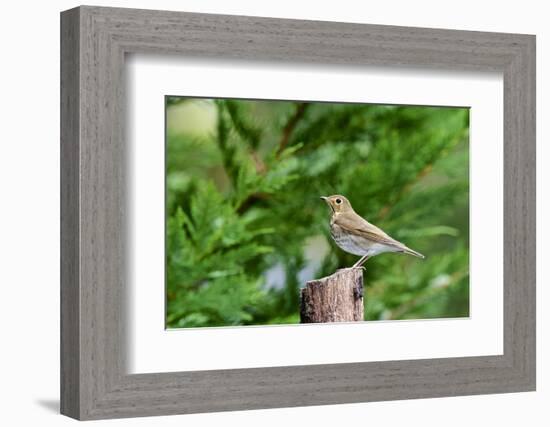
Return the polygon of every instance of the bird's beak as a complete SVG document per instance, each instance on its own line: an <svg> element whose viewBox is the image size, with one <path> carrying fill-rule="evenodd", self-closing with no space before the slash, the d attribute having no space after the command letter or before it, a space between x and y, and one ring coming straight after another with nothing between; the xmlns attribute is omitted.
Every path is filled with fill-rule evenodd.
<svg viewBox="0 0 550 427"><path fill-rule="evenodd" d="M334 208L330 202L329 203L329 198L324 196L322 196L319 198L326 202L329 207L334 214Z"/></svg>

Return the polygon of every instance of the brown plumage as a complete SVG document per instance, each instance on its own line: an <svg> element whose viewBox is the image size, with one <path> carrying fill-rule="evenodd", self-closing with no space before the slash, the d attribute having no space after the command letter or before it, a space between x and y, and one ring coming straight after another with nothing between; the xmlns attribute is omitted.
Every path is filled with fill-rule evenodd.
<svg viewBox="0 0 550 427"><path fill-rule="evenodd" d="M331 235L338 246L345 251L361 257L354 267L360 266L369 258L378 254L388 252L399 252L409 254L420 258L424 258L424 256L391 237L381 229L370 223L356 213L347 198L341 195L334 195L327 197L320 197L327 203L331 209L330 229Z"/></svg>

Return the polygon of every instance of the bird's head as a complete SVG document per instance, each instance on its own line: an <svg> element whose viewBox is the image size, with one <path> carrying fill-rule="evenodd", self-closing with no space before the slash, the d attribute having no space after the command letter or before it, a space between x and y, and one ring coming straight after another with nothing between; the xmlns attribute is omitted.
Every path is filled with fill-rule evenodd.
<svg viewBox="0 0 550 427"><path fill-rule="evenodd" d="M347 198L341 195L333 195L326 197L321 195L321 199L327 203L331 209L332 213L343 213L349 211L354 211L350 203Z"/></svg>

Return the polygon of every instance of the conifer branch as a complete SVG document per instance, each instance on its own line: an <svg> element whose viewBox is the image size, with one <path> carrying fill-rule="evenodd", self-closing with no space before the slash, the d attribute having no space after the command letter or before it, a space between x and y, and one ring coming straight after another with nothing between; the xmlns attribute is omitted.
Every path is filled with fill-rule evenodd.
<svg viewBox="0 0 550 427"><path fill-rule="evenodd" d="M304 102L299 102L301 103L296 104L296 109L293 115L289 119L284 127L281 139L279 143L279 147L276 154L278 158L280 155L288 145L291 136L298 123L304 116L309 104Z"/></svg>

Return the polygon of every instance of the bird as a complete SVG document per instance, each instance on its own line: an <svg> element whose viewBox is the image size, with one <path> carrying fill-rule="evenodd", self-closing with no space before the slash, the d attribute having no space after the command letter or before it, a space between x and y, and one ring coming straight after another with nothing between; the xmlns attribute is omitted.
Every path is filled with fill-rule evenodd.
<svg viewBox="0 0 550 427"><path fill-rule="evenodd" d="M394 252L409 254L423 259L426 257L420 253L409 248L404 244L394 239L378 227L370 223L355 212L351 204L347 198L341 195L334 195L330 196L321 196L321 199L325 201L331 209L330 228L331 235L336 244L343 250L347 252L362 257L351 268L362 267L366 260L381 253Z"/></svg>

